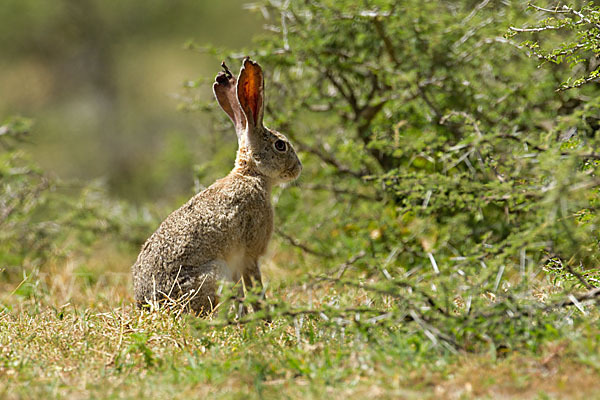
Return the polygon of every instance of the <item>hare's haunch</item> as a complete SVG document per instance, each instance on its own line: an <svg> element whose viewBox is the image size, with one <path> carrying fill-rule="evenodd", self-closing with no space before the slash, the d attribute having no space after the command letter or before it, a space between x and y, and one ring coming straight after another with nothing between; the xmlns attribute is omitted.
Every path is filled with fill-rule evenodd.
<svg viewBox="0 0 600 400"><path fill-rule="evenodd" d="M237 80L223 63L224 72L219 73L213 86L215 96L220 106L232 120L237 134L239 146L234 168L230 173L190 199L186 204L168 216L146 242L132 268L135 299L140 306L152 301L160 301L164 299L182 300L190 310L200 314L210 313L218 303L217 292L219 281L243 282L246 288L262 284L258 258L265 253L273 228L273 210L270 200L272 185L297 179L303 166L285 135L263 126L264 94L264 83L262 69L257 63L245 58Z"/></svg>

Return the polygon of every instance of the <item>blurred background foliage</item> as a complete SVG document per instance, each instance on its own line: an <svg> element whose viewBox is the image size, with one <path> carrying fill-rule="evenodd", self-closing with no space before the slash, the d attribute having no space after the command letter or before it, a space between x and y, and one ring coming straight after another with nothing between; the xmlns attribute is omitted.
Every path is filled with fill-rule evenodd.
<svg viewBox="0 0 600 400"><path fill-rule="evenodd" d="M119 268L126 273L138 247L166 214L194 192L226 173L234 161L235 139L230 123L212 100L210 86L221 58L236 70L243 55L249 54L264 66L267 85L266 125L285 132L300 152L305 168L300 181L273 194L277 213L275 247L266 261L267 279L284 287L279 293L325 282L335 287L320 299L325 311L356 324L357 336L378 342L397 341L401 349L412 335L447 350L505 346L508 341L535 348L542 338L558 337L557 329L569 329L582 315L546 312L579 303L552 303L551 299L598 286L598 132L600 120L600 90L593 79L576 89L557 91L570 77L590 76L598 65L598 45L577 48L579 27L598 32L597 10L589 7L587 21L571 12L556 14L511 1L302 1L263 1L242 7L240 3L132 2L122 5L91 0L58 2L50 7L34 1L9 1L1 14L3 49L0 109L3 115L21 114L36 119L32 136L28 120L7 120L3 127L30 157L6 146L2 195L7 216L3 254L16 271L35 253L36 269L43 265L45 252L29 245L45 243L32 233L48 239L50 246L85 249L100 236L130 246ZM577 64L540 58L532 50L542 40L547 51L582 50ZM509 30L552 23L547 17L570 18L560 29ZM99 184L68 186L69 178L106 180L106 193ZM357 306L373 319L377 332L358 323ZM275 295L271 312L290 317L286 303ZM346 296L348 288L361 288L363 296ZM188 54L182 50L186 35L200 39L186 43Z"/></svg>
<svg viewBox="0 0 600 400"><path fill-rule="evenodd" d="M221 61L208 54L185 50L185 43L192 38L204 44L233 47L250 46L252 36L262 28L259 17L243 8L243 1L200 2L190 0L109 2L97 0L61 0L50 2L35 0L5 0L0 8L0 116L21 115L35 118L35 132L26 148L44 170L66 179L103 180L113 196L136 202L169 202L191 193L194 164L211 160L211 149L202 150L199 137L210 135L202 116L182 114L176 110L185 80L205 77L210 80ZM200 95L209 100L212 94L208 90Z"/></svg>

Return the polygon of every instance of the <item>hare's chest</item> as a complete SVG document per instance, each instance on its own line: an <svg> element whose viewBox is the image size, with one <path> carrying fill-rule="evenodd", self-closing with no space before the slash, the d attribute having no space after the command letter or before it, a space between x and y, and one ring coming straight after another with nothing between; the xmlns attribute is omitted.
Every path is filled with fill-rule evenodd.
<svg viewBox="0 0 600 400"><path fill-rule="evenodd" d="M244 240L253 253L257 250L260 256L264 251L271 236L273 229L273 210L269 203L268 207L258 210L247 218L246 225L249 228L245 230Z"/></svg>
<svg viewBox="0 0 600 400"><path fill-rule="evenodd" d="M246 250L243 246L239 245L230 249L225 256L225 262L227 266L227 270L223 275L229 280L234 282L240 279L243 274L245 268L247 264L246 255Z"/></svg>

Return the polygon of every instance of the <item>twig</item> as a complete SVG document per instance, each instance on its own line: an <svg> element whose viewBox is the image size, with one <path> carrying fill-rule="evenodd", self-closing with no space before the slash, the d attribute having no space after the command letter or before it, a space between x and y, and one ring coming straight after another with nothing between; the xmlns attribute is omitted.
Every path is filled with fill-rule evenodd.
<svg viewBox="0 0 600 400"><path fill-rule="evenodd" d="M565 5L560 9L548 9L537 6L530 3L528 5L536 10L554 14L566 14L570 13L578 17L580 20L573 22L573 25L577 25L588 24L592 25L596 27L600 27L600 24L594 23L589 19L584 16L581 12L574 9ZM541 27L527 28L523 28L509 27L510 30L517 32L539 32L547 30L558 30L563 28L565 26L550 25L546 25Z"/></svg>
<svg viewBox="0 0 600 400"><path fill-rule="evenodd" d="M541 152L547 151L549 149L545 149L536 145L532 143L528 140L524 138L509 134L505 133L502 133L497 135L497 137L502 138L508 139L519 142L523 143L535 150Z"/></svg>
<svg viewBox="0 0 600 400"><path fill-rule="evenodd" d="M585 293L575 296L571 295L576 301L580 303L584 301L591 300L599 300L600 294L600 288L595 288ZM567 295L567 298L561 301L556 302L546 307L545 311L549 311L553 309L575 305L574 300Z"/></svg>
<svg viewBox="0 0 600 400"><path fill-rule="evenodd" d="M551 148L545 148L534 144L529 140L525 138L505 133L501 133L494 136L496 138L501 138L508 139L525 144L530 148L535 150L539 152L544 152L552 150ZM560 154L562 156L574 156L579 157L585 159L589 159L600 160L600 154L590 153L581 153L565 151L561 151ZM488 142L491 140L486 139L482 141Z"/></svg>
<svg viewBox="0 0 600 400"><path fill-rule="evenodd" d="M365 171L355 171L351 169L344 165L331 155L322 151L316 147L310 146L296 139L295 142L297 143L301 150L312 154L317 156L324 162L336 168L339 173L350 175L356 178L360 179L369 174Z"/></svg>
<svg viewBox="0 0 600 400"><path fill-rule="evenodd" d="M51 186L47 178L41 175L41 182L29 191L20 193L15 197L15 202L11 205L4 208L0 214L0 225L6 222L13 213L17 211L18 207L22 206L29 200L38 198L41 192L46 190Z"/></svg>
<svg viewBox="0 0 600 400"><path fill-rule="evenodd" d="M556 8L554 9L548 9L529 3L528 2L528 6L529 6L539 11L555 14L566 14L570 13L580 18L581 19L575 23L578 24L585 23L594 25L597 27L600 25L591 22L592 21L584 16L581 12L574 9L564 4L561 9Z"/></svg>
<svg viewBox="0 0 600 400"><path fill-rule="evenodd" d="M510 30L517 32L540 32L548 30L557 30L561 28L559 26L555 26L547 25L547 26L532 28L523 28L509 27Z"/></svg>
<svg viewBox="0 0 600 400"><path fill-rule="evenodd" d="M327 191L333 193L337 195L346 195L358 198L363 200L374 201L379 201L383 199L380 194L373 196L368 195L345 189L341 189L333 186L329 186L317 184L302 184L303 188L308 190L323 191Z"/></svg>
<svg viewBox="0 0 600 400"><path fill-rule="evenodd" d="M393 64L399 65L400 63L396 56L393 43L392 43L390 38L386 34L382 23L380 19L374 18L372 21L374 25L376 31L379 36L382 40L384 44L386 50L391 60L395 63Z"/></svg>
<svg viewBox="0 0 600 400"><path fill-rule="evenodd" d="M264 310L256 313L250 314L237 320L228 319L224 321L208 321L198 320L197 322L201 324L214 327L239 326L254 322L263 321L277 317L296 317L302 315L311 315L324 316L326 320L337 317L337 318L345 316L348 314L368 314L385 315L390 312L369 307L350 307L337 309L332 308L322 309L299 309L293 310L285 309L277 311L270 311Z"/></svg>
<svg viewBox="0 0 600 400"><path fill-rule="evenodd" d="M572 85L564 85L558 88L556 91L563 91L568 89L577 88L582 86L593 81L600 80L600 75L593 76L591 75ZM600 73L600 67L594 71Z"/></svg>
<svg viewBox="0 0 600 400"><path fill-rule="evenodd" d="M577 278L580 282L586 289L591 290L595 289L596 287L592 285L587 281L583 275L577 272L567 263L566 266L567 271ZM561 260L560 259L559 261L562 266L563 264Z"/></svg>
<svg viewBox="0 0 600 400"><path fill-rule="evenodd" d="M357 261L362 258L366 255L366 251L362 250L360 252L353 256L345 262L341 264L338 268L336 279L340 280L347 269L347 268L351 266Z"/></svg>
<svg viewBox="0 0 600 400"><path fill-rule="evenodd" d="M356 97L353 92L350 85L343 75L340 74L339 76L343 83L338 82L338 80L327 70L323 70L322 74L327 77L327 78L346 100L351 107L355 114L358 114L359 109ZM345 87L342 85L345 84Z"/></svg>
<svg viewBox="0 0 600 400"><path fill-rule="evenodd" d="M512 312L508 313L503 309L499 312L493 310L489 312L475 313L466 316L465 320L490 319L494 317L503 316L511 320L519 318L536 310L544 312L551 312L561 308L573 306L577 303L579 303L590 300L600 301L600 288L596 288L582 294L576 296L571 293L566 294L563 299L554 302L544 306L523 307L517 310L512 310ZM498 302L499 306L507 303L505 302Z"/></svg>
<svg viewBox="0 0 600 400"><path fill-rule="evenodd" d="M275 232L290 244L295 247L299 248L305 252L311 254L315 256L326 258L330 258L332 256L326 253L315 250L309 247L290 236L277 227Z"/></svg>
<svg viewBox="0 0 600 400"><path fill-rule="evenodd" d="M397 299L404 298L397 291L359 283L347 280L341 280L337 278L332 278L324 276L315 277L319 281L326 281L335 283L344 286L349 286L377 293L383 295L387 295ZM446 317L451 317L453 316L436 303L434 299L430 295L407 282L403 281L392 280L393 285L399 287L407 289L424 297L427 303L427 304Z"/></svg>
<svg viewBox="0 0 600 400"><path fill-rule="evenodd" d="M545 8L529 3L527 5L539 11L547 12L552 13L569 13L569 10L562 9L558 9L558 7L555 9L549 9Z"/></svg>
<svg viewBox="0 0 600 400"><path fill-rule="evenodd" d="M476 14L478 12L485 7L486 7L490 0L484 0L474 8L468 16L463 19L462 24L464 26L465 26L467 22L471 20Z"/></svg>

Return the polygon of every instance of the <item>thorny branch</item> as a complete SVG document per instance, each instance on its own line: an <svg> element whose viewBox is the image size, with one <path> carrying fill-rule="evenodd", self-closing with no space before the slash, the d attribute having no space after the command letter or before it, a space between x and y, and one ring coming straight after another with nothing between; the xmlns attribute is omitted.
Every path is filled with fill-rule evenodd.
<svg viewBox="0 0 600 400"><path fill-rule="evenodd" d="M359 179L361 179L367 175L368 175L368 172L364 170L358 171L353 170L348 167L344 165L332 155L325 152L314 146L309 145L297 139L294 139L300 149L301 150L307 152L316 156L326 163L336 168L339 173L349 175Z"/></svg>
<svg viewBox="0 0 600 400"><path fill-rule="evenodd" d="M560 258L556 256L553 256L548 258L549 261L552 261L558 264L562 267L566 269L571 275L575 276L578 280L587 290L591 290L595 287L591 285L581 274L574 270L568 262L564 264Z"/></svg>
<svg viewBox="0 0 600 400"><path fill-rule="evenodd" d="M561 8L549 9L534 5L530 3L528 5L536 10L548 13L555 14L571 14L576 16L580 19L574 22L574 25L589 24L595 25L596 27L600 27L598 24L594 24L580 12L566 5ZM524 28L510 27L509 29L516 32L539 32L547 30L555 30L560 29L564 26L558 25L545 25L540 27Z"/></svg>
<svg viewBox="0 0 600 400"><path fill-rule="evenodd" d="M330 186L319 184L303 184L302 187L307 190L321 191L325 191L330 192L336 195L344 195L357 198L362 200L373 201L379 201L384 198L379 194L373 195L373 196L346 189L342 189L334 186Z"/></svg>
<svg viewBox="0 0 600 400"><path fill-rule="evenodd" d="M359 110L358 103L356 97L353 92L352 87L343 74L338 74L338 75L342 81L340 83L328 69L322 71L323 75L327 77L327 78L332 84L346 100L351 107L355 114L359 114Z"/></svg>
<svg viewBox="0 0 600 400"><path fill-rule="evenodd" d="M340 280L340 278L332 278L324 276L316 277L317 280L327 281L344 286L349 286L368 291L375 292L381 295L385 295L406 300L406 296L401 294L397 291L390 288L384 288L373 285L364 284L349 280ZM393 280L392 283L396 288L400 288L407 289L412 292L422 296L426 300L427 304L444 316L447 317L452 317L449 313L436 303L436 301L428 294L414 285L406 281ZM427 320L428 318L422 317Z"/></svg>
<svg viewBox="0 0 600 400"><path fill-rule="evenodd" d="M355 263L362 258L366 256L366 252L362 249L360 252L353 256L345 262L340 265L337 270L336 277L337 280L341 279L348 267L352 266Z"/></svg>
<svg viewBox="0 0 600 400"><path fill-rule="evenodd" d="M43 191L50 187L50 182L44 177L40 177L42 178L41 182L30 190L25 192L21 192L16 196L15 196L13 204L2 209L0 215L0 226L7 221L11 215L27 202L28 199L36 198Z"/></svg>
<svg viewBox="0 0 600 400"><path fill-rule="evenodd" d="M536 45L527 45L529 51L535 55L538 59L546 61L561 62L564 56L574 57L579 51L588 47L588 43L583 38L582 34L586 32L593 32L593 29L600 29L600 23L586 17L582 11L586 9L585 7L578 11L564 4L561 8L550 9L531 4L528 5L535 10L557 15L565 15L569 14L580 19L573 22L567 18L560 18L552 17L558 24L550 25L550 19L544 21L542 26L527 28L510 27L509 30L515 33L521 33L525 32L532 33L555 30L570 29L577 27L579 38L568 46L564 45L560 48L550 52L539 51ZM594 81L600 80L600 67L585 76L577 80L572 84L564 83L555 91L561 91L574 88L577 88Z"/></svg>
<svg viewBox="0 0 600 400"><path fill-rule="evenodd" d="M277 235L278 235L288 242L291 245L298 248L307 253L316 256L330 259L331 255L320 251L315 250L300 242L296 239L290 236L277 227L275 231Z"/></svg>

